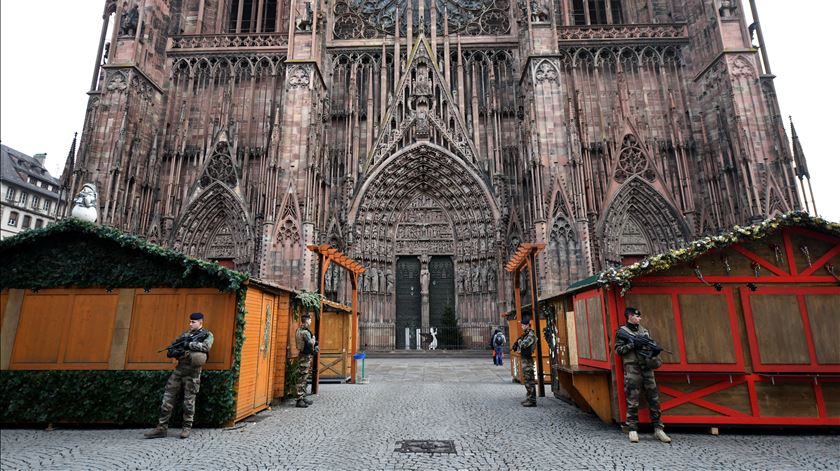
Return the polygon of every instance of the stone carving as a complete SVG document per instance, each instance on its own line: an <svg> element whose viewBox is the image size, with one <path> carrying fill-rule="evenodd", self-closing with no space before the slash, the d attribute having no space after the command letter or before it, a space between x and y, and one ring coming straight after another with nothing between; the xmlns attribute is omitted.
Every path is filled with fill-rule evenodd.
<svg viewBox="0 0 840 471"><path fill-rule="evenodd" d="M399 35L406 36L408 18L407 14L408 2L404 0L389 1L379 0L337 0L333 8L335 19L333 31L334 37L338 39L371 38ZM492 35L502 35L510 33L509 0L472 0L467 2L454 0L419 0L425 3L425 10L428 16L434 1L437 12L437 31L443 32L445 19L449 33L465 36ZM414 31L431 31L430 17L421 19L416 6L412 17ZM398 15L400 27L399 33L395 31Z"/></svg>
<svg viewBox="0 0 840 471"><path fill-rule="evenodd" d="M544 4L539 0L531 0L531 21L535 23L544 23L549 21L550 17L550 11L548 6Z"/></svg>
<svg viewBox="0 0 840 471"><path fill-rule="evenodd" d="M128 11L124 11L120 19L118 36L133 36L136 34L139 20L139 14L137 5L133 5Z"/></svg>
<svg viewBox="0 0 840 471"><path fill-rule="evenodd" d="M658 24L656 25L602 25L563 27L558 28L558 36L561 41L574 41L572 42L599 40L624 40L675 39L688 40L688 35L686 25L668 24Z"/></svg>
<svg viewBox="0 0 840 471"><path fill-rule="evenodd" d="M198 49L214 49L214 52L223 52L217 50L230 49L235 49L243 47L275 47L286 46L289 38L285 35L278 35L274 33L269 33L259 34L249 33L235 34L234 33L221 35L179 35L173 36L171 50Z"/></svg>
<svg viewBox="0 0 840 471"><path fill-rule="evenodd" d="M238 183L238 178L235 164L230 154L230 148L226 132L222 131L218 135L214 150L211 156L208 160L203 173L199 181L200 188L205 188L214 182L218 181L232 188L236 187Z"/></svg>
<svg viewBox="0 0 840 471"><path fill-rule="evenodd" d="M627 135L624 140L624 147L620 153L619 160L615 173L615 179L619 182L623 182L633 175L639 175L649 181L653 181L656 176L644 151L637 142L635 137L631 135Z"/></svg>
<svg viewBox="0 0 840 471"><path fill-rule="evenodd" d="M534 77L537 83L547 81L556 82L558 78L558 73L557 68L555 64L548 60L544 60L538 64L534 73Z"/></svg>
<svg viewBox="0 0 840 471"><path fill-rule="evenodd" d="M304 88L309 86L310 82L310 68L306 65L295 65L289 68L288 74L287 83L290 88Z"/></svg>
<svg viewBox="0 0 840 471"><path fill-rule="evenodd" d="M81 190L73 200L74 204L71 213L72 217L88 222L96 222L98 217L97 208L97 203L98 195L95 184L91 183L85 183Z"/></svg>
<svg viewBox="0 0 840 471"><path fill-rule="evenodd" d="M303 32L307 32L312 30L313 22L313 12L311 2L306 1L308 2L304 2L304 13L297 16L295 20L295 27L297 31Z"/></svg>

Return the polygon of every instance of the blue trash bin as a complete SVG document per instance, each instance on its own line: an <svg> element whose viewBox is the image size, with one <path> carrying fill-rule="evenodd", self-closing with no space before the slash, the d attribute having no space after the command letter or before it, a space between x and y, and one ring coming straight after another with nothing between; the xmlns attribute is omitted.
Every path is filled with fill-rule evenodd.
<svg viewBox="0 0 840 471"><path fill-rule="evenodd" d="M366 354L364 352L360 352L353 355L354 360L362 360L361 373L361 379L358 381L361 383L365 383L367 382L364 371L364 359L366 358Z"/></svg>

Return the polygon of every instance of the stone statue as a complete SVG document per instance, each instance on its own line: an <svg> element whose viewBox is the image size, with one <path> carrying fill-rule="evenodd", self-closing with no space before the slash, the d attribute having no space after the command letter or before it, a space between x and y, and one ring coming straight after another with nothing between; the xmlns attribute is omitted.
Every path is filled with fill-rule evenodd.
<svg viewBox="0 0 840 471"><path fill-rule="evenodd" d="M298 16L295 20L296 30L302 32L311 31L313 23L313 11L311 6L311 2L305 2L305 16Z"/></svg>
<svg viewBox="0 0 840 471"><path fill-rule="evenodd" d="M369 275L370 279L368 285L368 291L374 293L379 293L379 278L377 269L375 267L371 267L369 271Z"/></svg>
<svg viewBox="0 0 840 471"><path fill-rule="evenodd" d="M464 270L463 266L458 268L457 277L457 286L458 292L459 294L463 294L465 290L465 277Z"/></svg>
<svg viewBox="0 0 840 471"><path fill-rule="evenodd" d="M426 268L422 268L420 274L421 290L421 294L429 294L430 271Z"/></svg>
<svg viewBox="0 0 840 471"><path fill-rule="evenodd" d="M496 291L496 273L494 268L490 267L488 271L487 280L487 291L492 293Z"/></svg>
<svg viewBox="0 0 840 471"><path fill-rule="evenodd" d="M392 272L390 268L388 268L385 277L386 294L390 295L391 294L393 293L393 276Z"/></svg>
<svg viewBox="0 0 840 471"><path fill-rule="evenodd" d="M134 5L131 9L123 12L120 20L119 33L120 36L132 36L136 35L139 18L139 14L137 5Z"/></svg>
<svg viewBox="0 0 840 471"><path fill-rule="evenodd" d="M537 0L531 0L531 11L532 21L536 23L545 22L549 22L549 11L548 7L541 2Z"/></svg>
<svg viewBox="0 0 840 471"><path fill-rule="evenodd" d="M98 194L95 185L92 183L86 183L73 201L74 205L71 211L71 216L78 219L89 222L96 222L97 218L97 202Z"/></svg>
<svg viewBox="0 0 840 471"><path fill-rule="evenodd" d="M472 292L477 293L481 292L480 279L480 270L478 266L472 267L471 276L471 288Z"/></svg>

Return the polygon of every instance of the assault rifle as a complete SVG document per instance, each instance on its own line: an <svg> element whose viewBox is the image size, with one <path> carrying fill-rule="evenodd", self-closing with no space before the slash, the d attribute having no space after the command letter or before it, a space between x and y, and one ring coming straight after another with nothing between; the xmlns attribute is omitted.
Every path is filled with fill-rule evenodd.
<svg viewBox="0 0 840 471"><path fill-rule="evenodd" d="M191 342L200 342L205 340L209 336L209 332L205 330L200 332L186 336L180 337L172 342L170 345L158 351L158 353L167 350L167 358L180 358L185 352Z"/></svg>
<svg viewBox="0 0 840 471"><path fill-rule="evenodd" d="M658 345L654 340L648 337L634 335L628 332L623 327L618 329L617 337L628 343L632 344L637 351L637 354L645 358L652 358L658 356L661 352L672 353Z"/></svg>

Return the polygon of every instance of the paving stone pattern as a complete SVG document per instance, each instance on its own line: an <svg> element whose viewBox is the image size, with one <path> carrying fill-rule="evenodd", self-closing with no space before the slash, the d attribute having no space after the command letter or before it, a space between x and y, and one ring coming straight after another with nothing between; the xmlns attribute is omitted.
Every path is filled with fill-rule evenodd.
<svg viewBox="0 0 840 471"><path fill-rule="evenodd" d="M1 470L30 469L152 469L157 470L176 469L409 470L462 469L479 470L510 469L535 470L564 469L836 469L840 468L840 436L833 434L805 435L733 434L724 429L719 437L692 431L669 430L674 441L671 445L661 444L645 433L640 444L630 444L616 425L604 425L598 419L552 397L538 398L538 408L524 408L519 405L525 394L523 386L510 381L508 366L495 367L489 358L369 358L366 363L367 385L325 384L309 409L294 408L290 401L231 429L196 429L189 440L177 439L178 429L171 429L168 439L144 440L140 429L29 430L0 430ZM456 454L396 453L402 440L453 440Z"/></svg>

